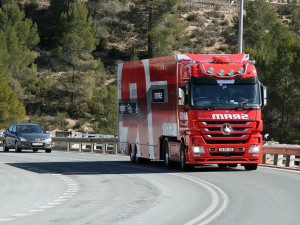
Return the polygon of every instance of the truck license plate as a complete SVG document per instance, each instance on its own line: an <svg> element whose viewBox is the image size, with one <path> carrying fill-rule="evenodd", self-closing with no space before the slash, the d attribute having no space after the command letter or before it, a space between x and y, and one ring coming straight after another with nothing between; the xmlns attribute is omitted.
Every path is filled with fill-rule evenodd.
<svg viewBox="0 0 300 225"><path fill-rule="evenodd" d="M219 148L219 151L222 152L230 152L234 151L234 148Z"/></svg>

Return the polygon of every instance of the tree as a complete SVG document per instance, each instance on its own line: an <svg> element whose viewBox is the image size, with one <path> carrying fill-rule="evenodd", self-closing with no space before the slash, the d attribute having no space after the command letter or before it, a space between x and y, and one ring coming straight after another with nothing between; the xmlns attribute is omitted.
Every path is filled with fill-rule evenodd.
<svg viewBox="0 0 300 225"><path fill-rule="evenodd" d="M26 114L24 105L19 101L16 92L13 91L10 87L5 80L1 70L0 71L0 122L0 127L4 128L8 126L9 124L14 123L20 122L25 118L25 114Z"/></svg>
<svg viewBox="0 0 300 225"><path fill-rule="evenodd" d="M284 24L278 19L276 11L267 3L261 0L251 2L247 2L245 6L246 15L244 21L244 51L250 54L251 58L255 59L260 80L268 87L268 106L263 110L264 128L265 132L270 133L270 137L280 142L293 143L300 139L299 133L300 93L299 70L300 72L300 47L299 38L295 38L295 36L289 29L294 30L297 25L297 20L293 20L297 18L296 9L294 12L291 27ZM238 30L234 29L233 32L226 32L226 39L230 44L230 38L236 37ZM238 20L235 20L234 28L237 28Z"/></svg>
<svg viewBox="0 0 300 225"><path fill-rule="evenodd" d="M84 4L77 1L71 6L69 11L61 14L61 36L57 37L58 45L56 49L55 56L52 61L56 71L62 71L61 76L58 78L58 82L56 87L58 96L59 94L65 107L68 109L69 115L74 117L85 116L89 112L87 103L90 101L93 95L93 91L105 78L105 72L104 67L100 60L96 60L91 53L95 49L98 42L96 35L96 30L93 24L92 17L88 16L88 11Z"/></svg>
<svg viewBox="0 0 300 225"><path fill-rule="evenodd" d="M300 38L300 8L298 7L293 11L291 21L291 29L298 37L298 41Z"/></svg>
<svg viewBox="0 0 300 225"><path fill-rule="evenodd" d="M97 133L108 134L117 134L118 124L117 109L118 103L117 90L117 86L115 85L111 85L107 87L102 88L104 89L100 92L95 93L93 100L93 104L91 106L92 111L95 116L97 123L94 129Z"/></svg>
<svg viewBox="0 0 300 225"><path fill-rule="evenodd" d="M164 54L169 54L173 51L180 34L182 33L184 28L175 13L177 8L180 1L178 0L152 0L148 1L144 0L132 0L132 4L127 14L127 20L133 24L133 28L135 33L137 34L138 42L137 48L146 49L146 57L150 58L163 55Z"/></svg>
<svg viewBox="0 0 300 225"><path fill-rule="evenodd" d="M29 85L35 77L37 69L34 61L39 54L33 50L39 41L39 37L37 33L37 25L33 24L31 20L25 18L25 13L20 10L19 6L15 3L10 3L5 6L5 11L0 10L0 30L4 35L5 47L3 44L3 48L5 49L6 53L3 57L7 68L10 72L6 76L10 84L13 88L18 93L19 97L24 99L29 91Z"/></svg>
<svg viewBox="0 0 300 225"><path fill-rule="evenodd" d="M292 138L296 135L293 135L300 133L299 121L300 103L300 82L299 78L300 64L300 43L295 41L292 35L287 34L285 38L281 43L277 49L277 57L273 59L265 73L266 73L266 82L268 79L269 105L264 113L265 118L267 123L266 128L270 133L272 137L281 142L288 143L292 143L296 140ZM300 136L298 135L298 140Z"/></svg>

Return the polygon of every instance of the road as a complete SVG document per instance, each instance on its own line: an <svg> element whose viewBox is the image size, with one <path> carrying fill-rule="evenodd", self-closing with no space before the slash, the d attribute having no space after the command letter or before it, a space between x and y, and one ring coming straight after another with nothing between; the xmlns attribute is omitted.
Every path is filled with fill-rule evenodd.
<svg viewBox="0 0 300 225"><path fill-rule="evenodd" d="M293 225L299 224L300 204L300 172L259 167L257 171L245 171L243 167L221 170L214 166L205 166L197 168L192 172L181 172L177 169L167 169L160 163L155 162L150 164L139 165L131 164L128 157L116 155L105 155L97 154L53 151L50 155L43 152L34 153L27 151L16 153L12 151L5 153L0 148L0 224L26 225L31 224L41 224L45 225L56 224L100 225L123 224L127 225L136 224L154 225L206 224L220 225L277 224Z"/></svg>

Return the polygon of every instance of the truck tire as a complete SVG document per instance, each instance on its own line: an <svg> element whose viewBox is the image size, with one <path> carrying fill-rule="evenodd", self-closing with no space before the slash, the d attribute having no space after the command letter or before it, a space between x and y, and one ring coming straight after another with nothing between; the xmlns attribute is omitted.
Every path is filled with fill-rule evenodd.
<svg viewBox="0 0 300 225"><path fill-rule="evenodd" d="M141 164L142 162L142 160L139 156L138 158L137 150L137 146L135 145L134 151L135 163L137 164Z"/></svg>
<svg viewBox="0 0 300 225"><path fill-rule="evenodd" d="M256 170L258 165L256 164L244 164L245 170Z"/></svg>
<svg viewBox="0 0 300 225"><path fill-rule="evenodd" d="M180 167L182 171L190 171L193 167L193 166L186 163L186 152L185 145L182 141L181 145L181 149L180 153L181 151L180 158Z"/></svg>
<svg viewBox="0 0 300 225"><path fill-rule="evenodd" d="M136 158L133 154L132 147L133 146L129 145L129 151L130 161L133 163L135 163Z"/></svg>
<svg viewBox="0 0 300 225"><path fill-rule="evenodd" d="M3 145L3 150L4 152L8 152L9 151L9 147L8 149L6 142L4 140Z"/></svg>
<svg viewBox="0 0 300 225"><path fill-rule="evenodd" d="M223 168L227 168L228 165L226 164L218 164L218 166L220 169Z"/></svg>
<svg viewBox="0 0 300 225"><path fill-rule="evenodd" d="M173 166L173 162L169 160L169 151L168 138L166 138L164 142L164 158L165 166L168 168L172 168Z"/></svg>

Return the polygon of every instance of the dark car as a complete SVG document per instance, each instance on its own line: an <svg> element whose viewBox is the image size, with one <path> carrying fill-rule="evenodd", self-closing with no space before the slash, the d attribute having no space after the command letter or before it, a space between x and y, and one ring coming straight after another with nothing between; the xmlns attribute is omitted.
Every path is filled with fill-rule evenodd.
<svg viewBox="0 0 300 225"><path fill-rule="evenodd" d="M14 148L16 152L21 152L22 149L33 149L34 152L37 152L39 150L44 150L47 152L45 153L50 153L52 149L52 139L50 135L46 133L46 132L40 125L36 124L22 123L24 124L13 124L9 126L5 133L3 143L3 149L6 153L10 148Z"/></svg>

